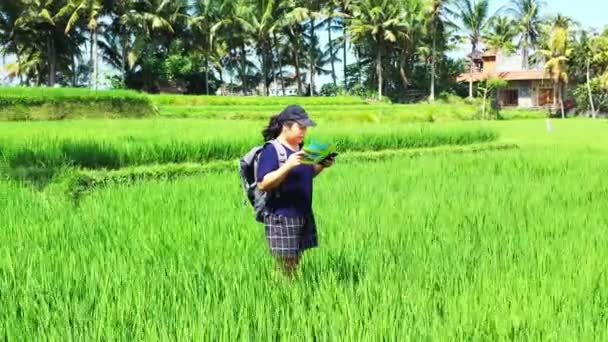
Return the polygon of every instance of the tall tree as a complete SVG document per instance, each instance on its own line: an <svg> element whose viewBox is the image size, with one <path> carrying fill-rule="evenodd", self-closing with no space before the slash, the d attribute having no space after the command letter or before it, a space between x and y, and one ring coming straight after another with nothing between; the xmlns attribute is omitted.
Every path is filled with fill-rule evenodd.
<svg viewBox="0 0 608 342"><path fill-rule="evenodd" d="M255 42L257 53L260 57L264 90L265 95L269 96L269 91L268 87L274 73L269 71L274 70L272 57L273 45L273 39L272 34L278 24L278 19L276 16L278 8L278 4L273 0L256 0L249 17L251 29Z"/></svg>
<svg viewBox="0 0 608 342"><path fill-rule="evenodd" d="M508 11L514 16L517 23L517 27L521 34L519 45L519 47L522 51L523 59L523 63L522 67L526 70L529 69L530 63L529 59L530 53L530 49L536 48L539 41L540 32L539 32L542 21L540 16L540 12L545 3L543 0L511 0L511 6Z"/></svg>
<svg viewBox="0 0 608 342"><path fill-rule="evenodd" d="M219 9L220 5L219 1L211 0L198 0L194 6L194 14L191 20L191 25L193 26L196 33L195 35L198 39L200 48L205 60L205 94L209 96L209 84L210 62L217 53L216 44L214 44L214 32L212 32L212 28L219 19Z"/></svg>
<svg viewBox="0 0 608 342"><path fill-rule="evenodd" d="M558 14L552 21L548 39L545 47L540 52L546 60L545 67L546 72L550 75L554 83L557 99L559 102L562 118L565 118L563 98L563 85L568 83L569 78L568 73L568 63L569 57L572 51L570 47L570 34L569 29L572 22L570 18Z"/></svg>
<svg viewBox="0 0 608 342"><path fill-rule="evenodd" d="M403 29L404 15L398 3L387 0L362 0L357 4L353 6L353 16L350 23L349 30L352 37L353 43L366 45L376 52L375 56L376 72L378 88L378 100L382 100L383 80L383 57L387 56L389 50L392 44L396 42L398 36Z"/></svg>
<svg viewBox="0 0 608 342"><path fill-rule="evenodd" d="M451 0L426 0L425 13L427 17L428 34L431 38L431 52L430 56L431 62L431 76L429 101L435 101L436 67L437 59L438 41L444 43L446 40L444 35L447 28L455 26L449 17L453 14L448 5Z"/></svg>
<svg viewBox="0 0 608 342"><path fill-rule="evenodd" d="M287 0L281 2L281 8L285 11L285 15L281 19L278 24L282 29L289 46L288 58L295 69L295 76L299 95L303 95L302 74L301 70L304 59L303 52L306 47L302 38L305 35L304 28L301 24L308 16L308 9L298 6L298 2L295 0Z"/></svg>
<svg viewBox="0 0 608 342"><path fill-rule="evenodd" d="M315 84L315 74L316 76L315 67L315 40L319 38L316 37L316 20L322 16L322 4L325 2L322 0L304 0L304 5L303 7L307 10L306 15L308 20L307 24L308 32L306 35L309 39L308 50L308 56L310 84L310 96L314 96Z"/></svg>
<svg viewBox="0 0 608 342"><path fill-rule="evenodd" d="M399 9L400 13L399 21L395 22L398 42L398 49L395 50L398 60L398 66L401 85L404 91L412 85L411 78L416 64L422 60L428 60L429 54L428 49L423 43L423 38L428 35L425 25L426 14L424 10L424 4L422 0L405 0L401 2Z"/></svg>
<svg viewBox="0 0 608 342"><path fill-rule="evenodd" d="M491 18L489 11L489 0L457 0L455 4L456 8L455 14L460 18L461 28L467 36L468 41L471 45L471 53L469 63L469 70L470 74L469 85L469 97L473 98L473 89L474 57L477 52L477 47L481 40L483 31L487 28L490 22Z"/></svg>
<svg viewBox="0 0 608 342"><path fill-rule="evenodd" d="M216 37L225 41L229 50L229 54L239 60L239 77L241 80L243 93L247 94L249 90L248 84L250 64L248 58L248 49L252 34L252 27L249 21L251 17L251 6L246 0L225 1L220 8L220 15L221 19L212 27L212 31Z"/></svg>
<svg viewBox="0 0 608 342"><path fill-rule="evenodd" d="M330 59L332 81L334 86L337 86L337 77L336 73L335 62L339 62L340 60L337 56L338 49L335 48L336 40L332 38L332 33L340 31L343 27L339 24L338 17L339 19L339 14L333 4L330 1L323 10L323 18L316 28L326 28L328 37L327 50L326 48L325 56Z"/></svg>
<svg viewBox="0 0 608 342"><path fill-rule="evenodd" d="M491 48L504 51L510 54L511 53L515 52L516 48L513 42L518 33L517 28L513 19L509 17L496 16L492 19L483 39L487 46Z"/></svg>
<svg viewBox="0 0 608 342"><path fill-rule="evenodd" d="M8 65L4 67L11 69L8 74L12 77L16 77L19 76L21 79L21 73L19 70L19 63L18 38L14 35L15 23L23 9L21 3L16 1L0 2L0 53L3 58L3 64L5 64L4 57L11 54L17 56L18 62L9 67Z"/></svg>
<svg viewBox="0 0 608 342"><path fill-rule="evenodd" d="M56 33L57 28L54 17L61 6L61 4L52 0L23 0L24 9L19 18L15 21L14 30L28 33L33 37L38 37L38 41L32 41L28 42L29 47L37 51L29 56L35 58L37 62L37 85L42 84L42 74L45 60L48 67L48 85L51 86L55 85L57 62ZM39 41L43 41L42 46Z"/></svg>
<svg viewBox="0 0 608 342"><path fill-rule="evenodd" d="M343 70L344 84L344 88L348 91L349 87L347 75L347 71L348 35L348 19L351 18L353 4L356 2L353 0L333 0L336 7L336 14L339 21L339 25L342 27L341 48L343 56L342 58Z"/></svg>
<svg viewBox="0 0 608 342"><path fill-rule="evenodd" d="M103 6L100 0L69 0L67 4L61 9L57 15L59 17L67 16L69 18L66 25L65 32L67 35L81 19L87 22L86 26L90 33L90 64L91 68L90 87L97 89L98 85L98 22Z"/></svg>

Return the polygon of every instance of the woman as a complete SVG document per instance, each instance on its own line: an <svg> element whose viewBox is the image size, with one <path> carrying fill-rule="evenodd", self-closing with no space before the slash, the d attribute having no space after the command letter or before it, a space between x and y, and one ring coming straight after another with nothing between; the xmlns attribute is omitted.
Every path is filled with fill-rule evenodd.
<svg viewBox="0 0 608 342"><path fill-rule="evenodd" d="M266 237L273 255L279 258L287 275L291 276L300 261L300 256L306 249L313 248L318 246L316 226L312 209L313 187L313 178L327 168L333 166L334 158L328 158L320 164L311 165L301 164L305 153L301 150L308 127L316 126L315 122L310 119L302 107L295 105L290 105L279 114L272 117L268 126L263 132L265 141L276 139L285 147L287 158L286 162L280 167L275 147L271 144L267 144L260 156L257 176L258 188L263 191L279 190L279 196L268 196L267 209L264 219Z"/></svg>

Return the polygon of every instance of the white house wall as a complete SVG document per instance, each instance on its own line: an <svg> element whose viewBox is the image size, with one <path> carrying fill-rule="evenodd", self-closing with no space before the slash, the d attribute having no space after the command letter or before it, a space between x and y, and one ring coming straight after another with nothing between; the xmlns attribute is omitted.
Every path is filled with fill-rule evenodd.
<svg viewBox="0 0 608 342"><path fill-rule="evenodd" d="M511 55L507 55L501 52L500 51L497 55L496 59L495 72L521 71L522 69L523 59L521 55L515 53Z"/></svg>
<svg viewBox="0 0 608 342"><path fill-rule="evenodd" d="M519 107L524 108L530 108L535 106L534 101L532 82L530 81L518 81L519 97Z"/></svg>

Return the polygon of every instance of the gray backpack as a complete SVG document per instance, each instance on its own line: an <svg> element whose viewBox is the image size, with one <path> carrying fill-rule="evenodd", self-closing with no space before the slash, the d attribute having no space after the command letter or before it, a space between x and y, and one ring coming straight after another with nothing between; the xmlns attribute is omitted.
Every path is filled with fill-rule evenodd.
<svg viewBox="0 0 608 342"><path fill-rule="evenodd" d="M286 150L282 144L276 140L271 140L262 145L254 147L240 159L239 173L244 193L250 203L254 207L256 221L263 222L269 196L280 197L280 189L278 188L268 192L261 191L257 186L258 164L261 153L267 144L271 144L275 147L280 167L287 161L287 154Z"/></svg>

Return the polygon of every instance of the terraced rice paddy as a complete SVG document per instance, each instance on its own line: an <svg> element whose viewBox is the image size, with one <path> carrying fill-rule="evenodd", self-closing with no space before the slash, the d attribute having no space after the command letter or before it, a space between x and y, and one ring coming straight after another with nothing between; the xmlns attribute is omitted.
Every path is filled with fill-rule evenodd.
<svg viewBox="0 0 608 342"><path fill-rule="evenodd" d="M328 124L319 128L319 135L338 140L345 151L338 163L315 180L314 204L320 231L320 247L307 254L294 280L288 281L277 273L266 248L262 227L253 220L251 209L244 204L234 159L259 140L259 121L154 120L80 121L0 124L3 169L0 184L0 224L4 236L0 245L0 336L6 339L162 340L173 339L220 340L474 340L606 340L608 328L608 249L608 187L604 174L608 167L606 125L604 121L568 120L555 122L553 133L546 132L544 120L434 125ZM84 175L90 178L77 186L89 186L93 180L110 179L103 187L92 187L75 202L61 182ZM40 187L31 186L36 169L56 169L51 178ZM185 172L195 165L224 165L204 173ZM519 148L478 148L503 144L518 144Z"/></svg>

